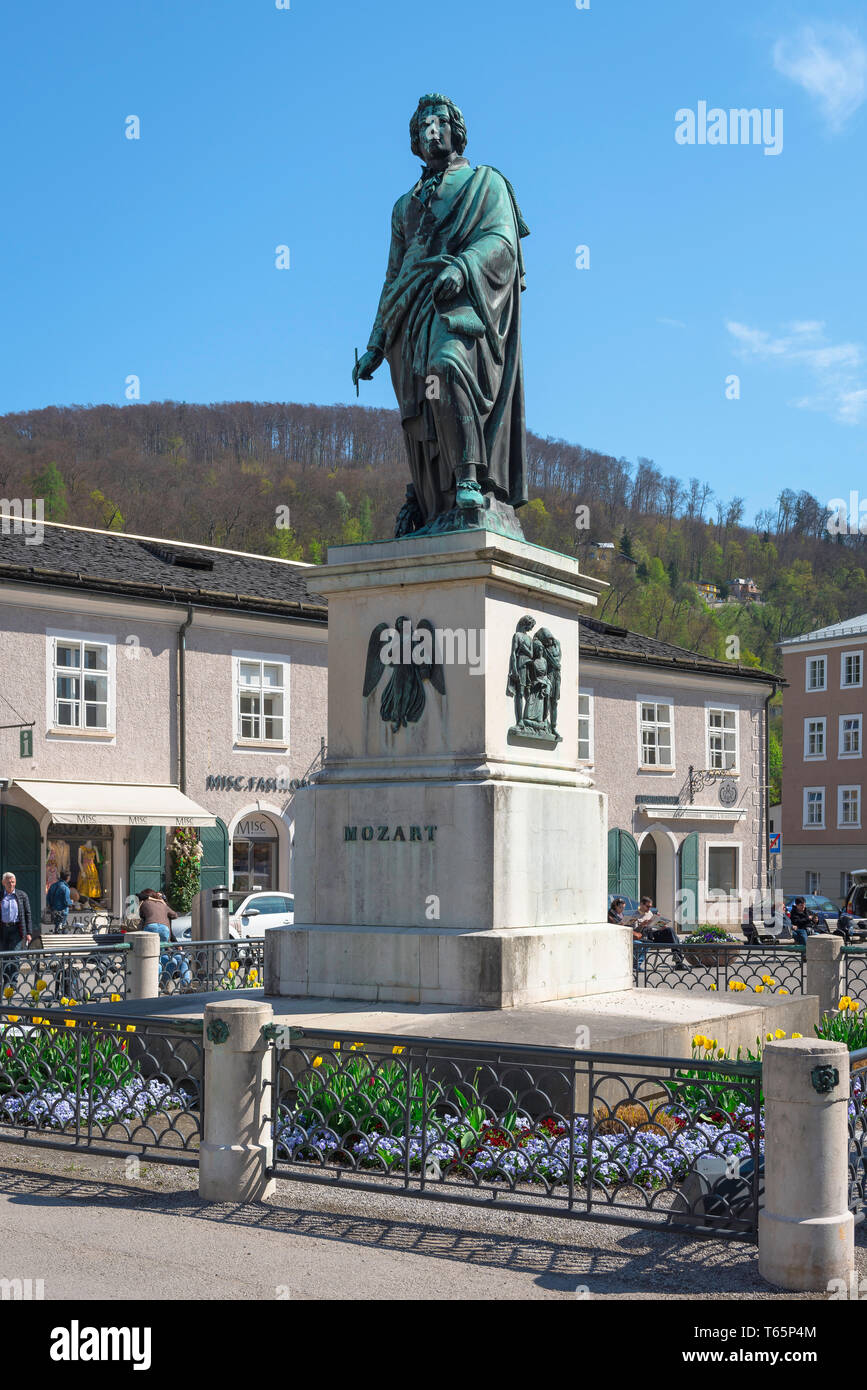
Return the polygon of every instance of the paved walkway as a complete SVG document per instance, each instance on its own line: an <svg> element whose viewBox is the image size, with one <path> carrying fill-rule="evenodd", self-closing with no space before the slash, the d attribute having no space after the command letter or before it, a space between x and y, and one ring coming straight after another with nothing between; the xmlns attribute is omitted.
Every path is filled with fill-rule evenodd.
<svg viewBox="0 0 867 1390"><path fill-rule="evenodd" d="M482 1211L402 1198L384 1200L373 1193L324 1191L310 1184L281 1181L275 1202L243 1207L199 1202L195 1171L145 1164L135 1179L125 1174L124 1161L4 1146L0 1150L0 1278L44 1279L46 1300L94 1298L288 1300L507 1300L579 1298L600 1299L658 1299L667 1295L702 1300L792 1298L767 1286L758 1278L756 1248L735 1243L694 1241L674 1235L503 1212ZM858 1234L857 1268L867 1275L867 1232Z"/></svg>

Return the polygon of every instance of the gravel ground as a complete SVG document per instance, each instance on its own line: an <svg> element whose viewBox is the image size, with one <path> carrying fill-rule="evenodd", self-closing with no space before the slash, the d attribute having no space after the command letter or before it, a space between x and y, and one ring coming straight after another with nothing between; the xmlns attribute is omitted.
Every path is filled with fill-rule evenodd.
<svg viewBox="0 0 867 1390"><path fill-rule="evenodd" d="M0 1243L5 1277L28 1274L46 1279L46 1297L373 1299L538 1299L587 1297L591 1299L814 1300L824 1295L794 1295L771 1287L759 1279L756 1248L742 1243L690 1239L677 1234L502 1211L483 1210L373 1192L325 1189L311 1183L279 1180L274 1201L246 1206L203 1203L198 1199L196 1170L144 1163L137 1173L123 1160L5 1145L0 1150ZM867 1276L867 1230L856 1234L856 1268Z"/></svg>

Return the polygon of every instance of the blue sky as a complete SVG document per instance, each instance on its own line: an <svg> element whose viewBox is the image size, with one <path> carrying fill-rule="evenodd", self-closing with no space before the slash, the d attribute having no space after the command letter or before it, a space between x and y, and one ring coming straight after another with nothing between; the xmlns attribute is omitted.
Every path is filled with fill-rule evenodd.
<svg viewBox="0 0 867 1390"><path fill-rule="evenodd" d="M867 15L862 4L743 0L710 7L691 0L594 0L580 11L572 0L466 0L455 6L412 5L403 0L292 0L288 10L269 0L90 0L84 7L51 1L6 12L1 112L7 198L0 238L5 329L0 355L0 412L71 403L123 402L126 377L140 377L141 399L355 401L350 375L354 347L364 348L382 282L391 205L414 182L418 167L408 148L408 119L421 92L444 90L463 108L469 130L468 159L497 166L512 180L532 235L525 243L524 350L528 424L533 430L627 457L648 456L665 472L708 479L721 496L744 495L751 516L784 486L810 488L824 499L867 487L867 322L864 263ZM707 106L783 109L783 151L767 156L760 145L677 144L675 112ZM386 368L362 388L362 404L393 405ZM140 140L124 138L129 115L141 118ZM590 269L576 269L576 246L590 246ZM277 246L290 246L290 269L275 268ZM728 375L740 377L740 399L725 398Z"/></svg>

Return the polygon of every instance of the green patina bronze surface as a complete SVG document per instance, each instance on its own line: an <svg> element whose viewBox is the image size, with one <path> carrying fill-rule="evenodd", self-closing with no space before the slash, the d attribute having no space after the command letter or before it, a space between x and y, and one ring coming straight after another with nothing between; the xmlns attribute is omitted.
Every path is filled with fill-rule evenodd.
<svg viewBox="0 0 867 1390"><path fill-rule="evenodd" d="M514 704L514 723L507 732L511 740L527 739L554 745L563 738L557 731L557 718L561 684L561 644L547 628L539 628L534 636L530 634L536 620L530 615L524 615L518 622L512 641L506 694L512 696Z"/></svg>
<svg viewBox="0 0 867 1390"><path fill-rule="evenodd" d="M366 352L353 368L353 381L366 380L387 360L399 406L412 480L396 523L396 536L484 527L517 538L523 536L514 509L527 501L526 436L520 332L520 297L525 281L520 239L529 234L510 183L490 165L473 168L463 155L468 135L461 111L446 97L436 92L422 97L410 123L411 149L423 162L420 178L394 205L386 277Z"/></svg>
<svg viewBox="0 0 867 1390"><path fill-rule="evenodd" d="M383 722L390 723L394 733L421 718L426 703L425 682L429 682L440 695L445 695L444 671L433 655L435 648L435 632L432 624L426 619L418 623L414 630L408 617L399 617L391 629L385 621L376 625L370 635L364 676L363 697L367 697L375 691L386 671L391 672L380 701L380 715ZM424 641L414 640L417 636Z"/></svg>

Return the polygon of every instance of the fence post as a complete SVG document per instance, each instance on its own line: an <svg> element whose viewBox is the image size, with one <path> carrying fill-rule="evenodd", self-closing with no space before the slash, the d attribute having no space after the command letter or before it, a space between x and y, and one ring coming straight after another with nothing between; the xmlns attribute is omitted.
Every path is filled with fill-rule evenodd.
<svg viewBox="0 0 867 1390"><path fill-rule="evenodd" d="M848 1208L848 1113L850 1072L849 1053L844 1043L813 1039L791 1039L767 1044L763 1051L763 1081L765 1116L765 1205L759 1216L759 1272L768 1282L793 1291L827 1291L832 1278L848 1279L854 1265L854 1216Z"/></svg>
<svg viewBox="0 0 867 1390"><path fill-rule="evenodd" d="M835 935L814 934L807 937L806 954L805 993L819 997L819 1015L836 1011L840 997L843 993L843 973L842 938Z"/></svg>
<svg viewBox="0 0 867 1390"><path fill-rule="evenodd" d="M159 993L159 971L160 939L157 933L148 931L136 931L127 934L125 939L130 948L124 953L126 993L126 999L141 999L156 998Z"/></svg>
<svg viewBox="0 0 867 1390"><path fill-rule="evenodd" d="M199 1164L199 1194L206 1201L264 1201L275 1193L275 1181L270 1171L274 1159L270 1114L275 1104L269 1086L268 1047L260 1029L274 1018L271 1006L248 1000L229 1000L206 1004L204 1014L204 1112Z"/></svg>

